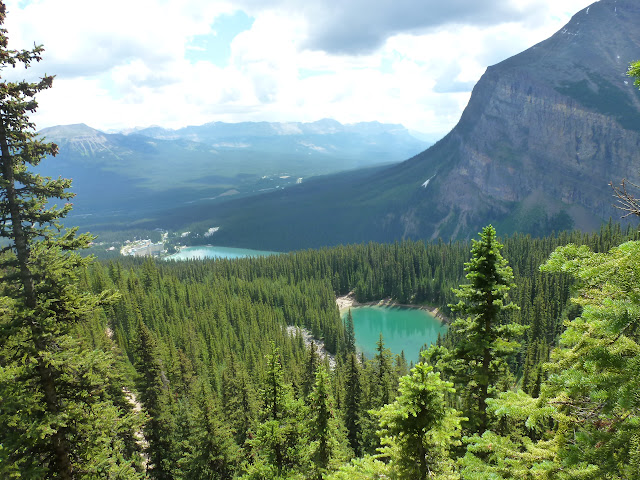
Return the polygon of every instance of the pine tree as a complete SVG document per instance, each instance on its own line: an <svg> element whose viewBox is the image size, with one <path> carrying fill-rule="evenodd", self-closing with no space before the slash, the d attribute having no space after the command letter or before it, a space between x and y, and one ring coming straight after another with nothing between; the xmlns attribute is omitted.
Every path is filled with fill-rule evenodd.
<svg viewBox="0 0 640 480"><path fill-rule="evenodd" d="M349 309L345 323L345 332L346 340L345 338L346 348L346 353L348 354L356 352L355 335L353 319L351 309Z"/></svg>
<svg viewBox="0 0 640 480"><path fill-rule="evenodd" d="M169 383L161 360L159 356L157 341L144 323L140 322L138 332L138 343L136 353L136 367L140 375L138 386L140 393L140 401L149 417L144 428L144 434L149 446L147 454L150 460L149 475L155 480L169 480L174 478L177 471L176 432L175 421L171 411L171 396L169 390Z"/></svg>
<svg viewBox="0 0 640 480"><path fill-rule="evenodd" d="M384 346L384 341L382 333L380 333L379 340L376 344L376 353L374 360L376 367L376 377L374 387L374 406L378 408L391 402L395 396L395 388L391 352L389 349Z"/></svg>
<svg viewBox="0 0 640 480"><path fill-rule="evenodd" d="M0 82L0 236L7 241L0 254L1 293L0 332L0 428L0 477L9 477L73 479L78 477L119 474L119 478L135 478L134 459L128 457L123 439L130 435L130 412L115 407L109 384L114 361L110 353L92 351L75 336L75 326L107 298L106 294L95 295L78 289L78 272L90 262L80 257L74 250L87 247L92 238L89 234L77 235L77 229L63 231L59 222L72 208L71 202L59 207L50 203L56 200L69 200L74 195L67 191L71 180L46 178L32 173L28 168L38 165L45 156L57 154L57 146L38 137L27 115L37 109L36 94L52 86L53 77L47 75L37 82ZM7 31L0 28L0 68L25 66L41 60L42 47L18 51L9 49ZM7 7L0 1L0 25L4 23Z"/></svg>
<svg viewBox="0 0 640 480"><path fill-rule="evenodd" d="M549 378L541 388L541 404L557 406L555 420L560 424L555 439L560 447L559 455L564 465L568 465L575 478L585 477L618 479L637 478L640 461L640 362L640 290L637 285L640 261L640 242L627 242L605 253L592 253L588 248L571 245L557 249L542 268L550 272L566 272L578 279L578 292L573 301L582 307L581 314L568 323L560 341L560 346L552 354L552 363L548 365Z"/></svg>
<svg viewBox="0 0 640 480"><path fill-rule="evenodd" d="M301 472L307 469L309 461L308 429L306 420L307 414L307 409L303 402L294 398L292 385L284 380L284 373L279 349L273 347L273 353L267 356L267 372L262 397L262 409L260 413L260 421L248 442L251 448L252 462L247 468L246 478L252 479L273 478L285 477L292 473Z"/></svg>
<svg viewBox="0 0 640 480"><path fill-rule="evenodd" d="M238 445L244 446L248 433L253 425L257 416L258 409L255 388L243 366L232 357L231 361L223 373L222 380L222 410L224 417L231 428L235 439Z"/></svg>
<svg viewBox="0 0 640 480"><path fill-rule="evenodd" d="M240 460L240 449L234 441L230 429L222 422L213 398L203 383L197 398L197 404L193 421L193 428L194 432L190 439L187 451L182 453L184 457L181 462L185 478L192 480L231 480Z"/></svg>
<svg viewBox="0 0 640 480"><path fill-rule="evenodd" d="M551 353L551 362L544 366L549 378L542 382L538 399L521 391L504 393L489 401L490 408L502 423L512 426L504 436L490 431L470 437L467 453L461 462L463 478L493 479L497 478L602 479L619 480L637 478L640 464L640 345L640 294L637 281L640 262L640 242L627 242L607 253L594 253L585 246L568 245L557 249L542 268L547 272L568 273L578 282L573 302L581 307L579 315L567 322L558 347Z"/></svg>
<svg viewBox="0 0 640 480"><path fill-rule="evenodd" d="M455 478L453 464L449 457L449 447L459 445L460 425L462 419L456 410L445 406L445 395L454 391L453 384L440 379L440 373L433 373L433 368L424 363L420 363L411 370L410 374L400 379L399 395L394 402L387 405L375 413L379 418L381 442L383 446L379 449L383 455L390 458L392 470L399 476L393 478L419 479L438 478Z"/></svg>
<svg viewBox="0 0 640 480"><path fill-rule="evenodd" d="M363 453L363 404L363 388L361 378L361 367L356 356L353 352L349 357L347 364L346 383L345 414L345 424L347 431L347 437L351 448L356 456L361 456Z"/></svg>
<svg viewBox="0 0 640 480"><path fill-rule="evenodd" d="M453 352L457 363L456 384L464 386L467 397L467 403L464 413L469 419L466 428L473 432L484 432L488 427L488 420L486 399L495 395L492 389L500 376L505 373L505 360L515 352L519 344L511 339L523 332L522 326L502 322L502 312L519 308L507 299L508 292L513 285L513 273L500 251L503 246L497 241L495 229L490 224L480 233L480 240L474 240L471 248L472 258L465 266L466 278L470 283L462 285L454 291L460 303L449 305L453 311L465 315L452 323L452 330L456 333L457 343Z"/></svg>
<svg viewBox="0 0 640 480"><path fill-rule="evenodd" d="M319 365L315 375L315 384L310 396L311 406L310 436L313 442L312 457L316 478L320 480L326 475L332 465L337 466L347 457L346 437L343 425L339 417L335 414L333 398L331 394L328 373L323 365Z"/></svg>
<svg viewBox="0 0 640 480"><path fill-rule="evenodd" d="M315 373L321 360L317 350L316 344L312 341L309 349L305 365L304 377L302 381L302 393L304 398L307 398L310 394L315 383Z"/></svg>

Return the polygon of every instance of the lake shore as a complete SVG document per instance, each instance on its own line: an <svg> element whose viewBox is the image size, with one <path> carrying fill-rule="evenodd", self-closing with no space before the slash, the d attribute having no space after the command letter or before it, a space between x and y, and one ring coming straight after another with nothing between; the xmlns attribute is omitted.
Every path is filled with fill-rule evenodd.
<svg viewBox="0 0 640 480"><path fill-rule="evenodd" d="M443 323L448 325L451 320L440 312L439 308L426 305L402 304L394 301L390 298L386 298L378 301L360 303L355 299L354 292L350 292L349 294L336 298L336 303L341 313L352 307L367 306L375 306L398 307L423 310L428 312Z"/></svg>
<svg viewBox="0 0 640 480"><path fill-rule="evenodd" d="M229 259L275 255L281 252L263 251L231 247L208 245L177 246L178 251L168 256L164 257L165 260L173 260L177 261L188 260L217 259Z"/></svg>

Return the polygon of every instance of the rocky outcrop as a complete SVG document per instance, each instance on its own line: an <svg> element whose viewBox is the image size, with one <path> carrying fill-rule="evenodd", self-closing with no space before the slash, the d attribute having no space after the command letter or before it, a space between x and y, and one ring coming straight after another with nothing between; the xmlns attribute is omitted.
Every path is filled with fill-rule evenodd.
<svg viewBox="0 0 640 480"><path fill-rule="evenodd" d="M569 24L549 39L516 56L488 69L476 86L459 123L438 148L432 148L409 162L411 170L424 164L424 176L431 175L434 168L441 173L432 181L442 194L437 203L441 211L457 210L457 218L462 225L471 219L501 221L535 207L551 215L564 211L576 227L589 229L610 216L619 216L613 208L609 181L618 182L624 177L639 182L640 122L640 97L634 84L625 74L629 62L640 58L640 39L635 28L640 20L640 5L628 0L603 0L575 15ZM447 163L438 158L440 150L453 151ZM438 236L443 232L436 224L431 236ZM464 230L476 230L481 225L469 225ZM486 218L488 210L494 218Z"/></svg>

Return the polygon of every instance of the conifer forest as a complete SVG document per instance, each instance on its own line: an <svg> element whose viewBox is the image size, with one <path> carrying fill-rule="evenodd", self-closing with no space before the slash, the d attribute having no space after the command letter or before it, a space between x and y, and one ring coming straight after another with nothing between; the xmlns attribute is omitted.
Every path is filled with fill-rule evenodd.
<svg viewBox="0 0 640 480"><path fill-rule="evenodd" d="M349 245L254 258L179 261L133 258L99 261L80 254L95 237L61 225L71 208L70 180L34 175L32 167L56 154L57 147L37 135L28 115L37 109L36 94L56 84L51 76L34 82L0 82L0 237L0 479L265 479L353 480L386 479L640 479L640 233L612 220L595 233L563 232L542 238L518 234L504 238L489 225L471 242L411 241ZM421 351L392 355L381 336L374 356L368 359L356 349L351 314L343 320L335 299L351 293L359 303L389 299L398 303L437 307L449 324L448 333ZM9 50L6 29L0 30L1 68L26 67L41 60L43 49ZM0 2L0 23L4 23L5 6ZM304 332L316 339L306 343Z"/></svg>

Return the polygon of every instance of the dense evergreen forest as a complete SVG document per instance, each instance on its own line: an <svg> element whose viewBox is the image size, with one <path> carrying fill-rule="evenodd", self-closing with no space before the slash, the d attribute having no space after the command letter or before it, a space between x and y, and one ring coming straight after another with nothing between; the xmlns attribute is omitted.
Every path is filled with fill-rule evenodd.
<svg viewBox="0 0 640 480"><path fill-rule="evenodd" d="M250 259L171 262L132 259L98 262L78 255L93 238L58 224L71 211L69 181L32 175L29 168L58 149L37 137L26 115L37 107L33 96L52 85L52 76L35 83L0 83L0 234L6 241L0 259L0 478L119 479L501 479L505 478L584 479L632 479L640 472L640 348L639 233L610 222L598 234L568 233L542 238L519 235L500 241L490 225L472 243L404 243L354 245ZM342 320L334 298L352 292L360 302L390 297L398 302L436 305L451 319L449 334L424 350L418 364L406 360L417 351L393 357L380 337L373 359L356 352L352 317ZM26 51L7 50L6 30L0 30L0 59L6 66L40 61L41 47ZM302 331L309 331L328 353L306 343ZM638 205L632 197L625 198L631 214ZM4 22L5 6L0 1L0 23Z"/></svg>
<svg viewBox="0 0 640 480"><path fill-rule="evenodd" d="M381 340L376 357L364 360L355 350L352 327L341 319L334 297L353 291L360 301L390 297L402 303L426 303L439 307L453 318L449 305L457 300L452 288L464 283L464 265L470 258L469 243L406 243L345 246L265 257L231 260L163 261L123 258L119 261L95 262L79 272L79 290L98 296L110 291L109 301L85 315L72 331L84 350L107 356L111 370L104 394L126 414L130 429L140 428L147 443L137 442L132 431L122 437L131 471L157 478L315 478L359 458L343 470L390 472L388 460L396 454L380 443L381 412L391 413L400 386L412 379L405 356L392 357ZM542 273L539 267L559 245L579 244L601 253L638 235L611 222L597 234L567 233L539 239L519 235L506 239L502 251L513 271L514 285L509 296L521 309L503 313L499 322L527 326L501 377L502 389L521 389L537 398L546 375L543 367L567 322L579 312L568 301L574 280L568 273ZM453 330L430 355L431 363L452 381L456 376L443 367L442 350L459 344L459 334ZM334 355L335 365L320 357L315 348L306 347L299 330L286 329L289 325L306 328ZM442 393L444 406L461 408L461 397L449 391ZM4 466L20 467L22 448L7 453ZM143 412L136 415L131 403L132 393L140 403ZM327 423L322 431L316 431L320 415ZM10 393L16 385L5 385L3 393ZM435 374L421 372L422 377L431 378ZM413 359L418 352L404 352Z"/></svg>

